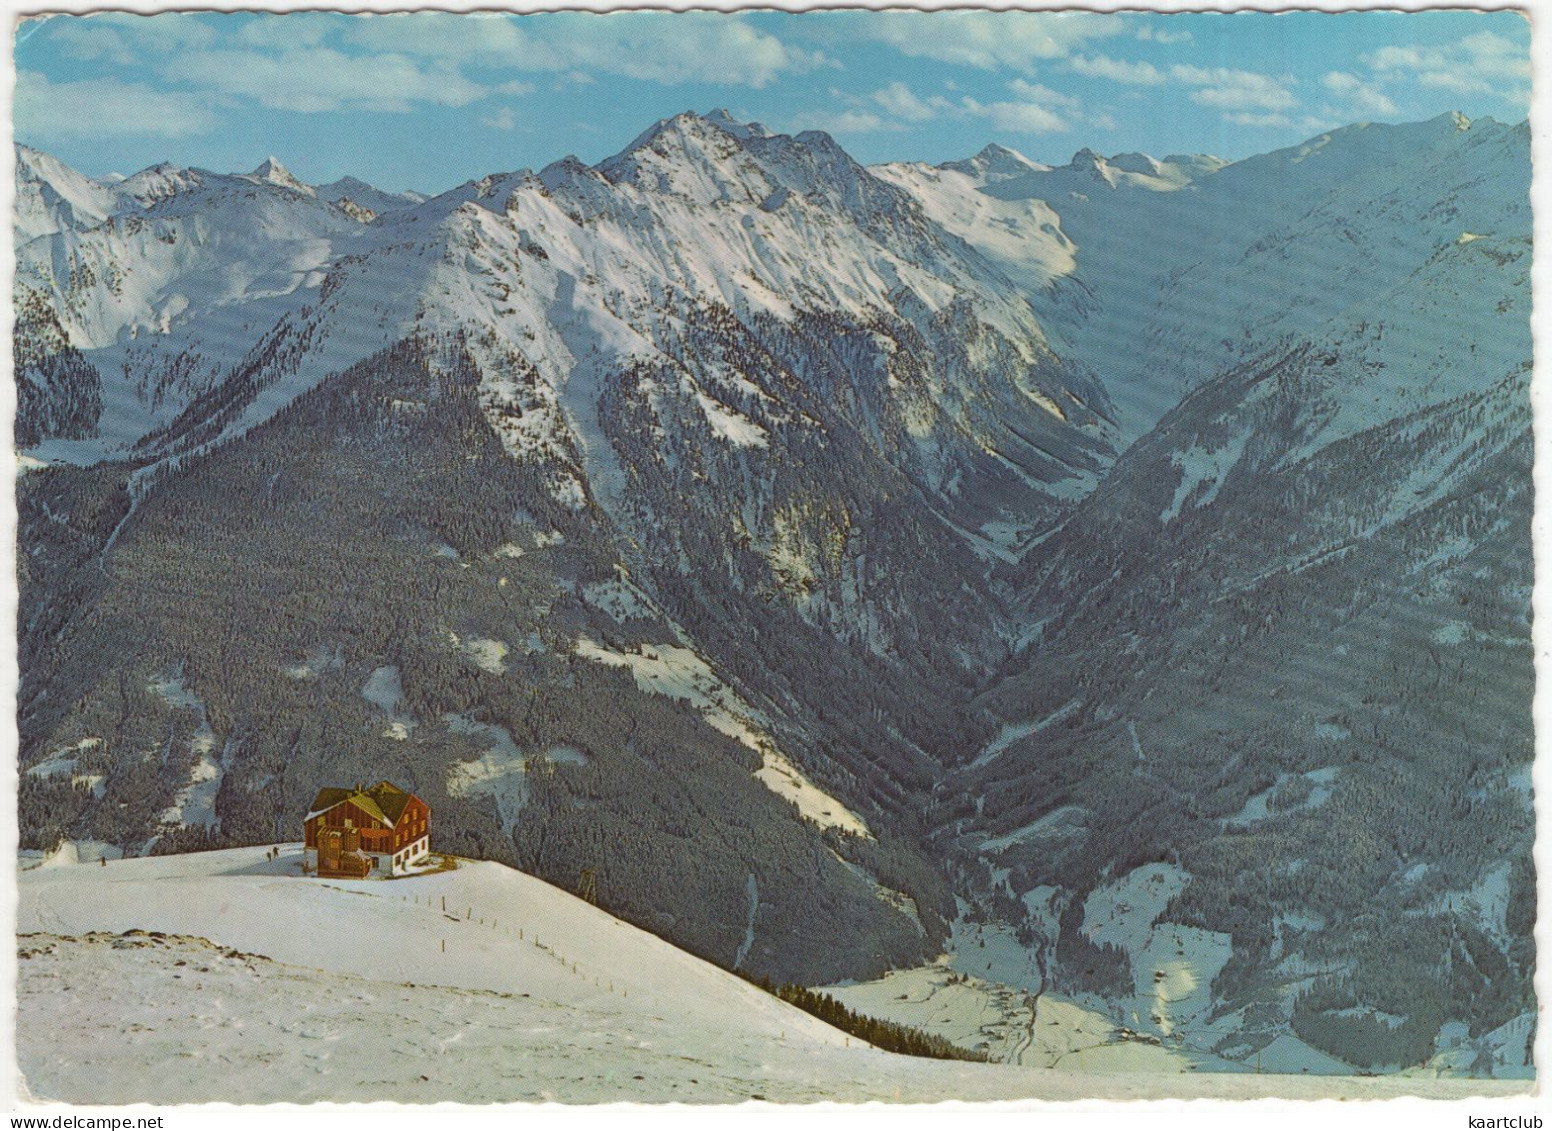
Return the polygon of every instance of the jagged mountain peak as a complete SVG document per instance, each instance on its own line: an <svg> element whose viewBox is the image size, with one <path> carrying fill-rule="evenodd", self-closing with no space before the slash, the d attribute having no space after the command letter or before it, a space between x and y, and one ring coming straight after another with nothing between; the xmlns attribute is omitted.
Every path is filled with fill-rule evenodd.
<svg viewBox="0 0 1552 1131"><path fill-rule="evenodd" d="M576 156L568 155L547 165L538 172L537 177L545 189L552 192L566 184L581 178L597 175L597 171Z"/></svg>
<svg viewBox="0 0 1552 1131"><path fill-rule="evenodd" d="M24 168L35 168L43 165L65 167L63 162L42 151L17 141L14 146L18 164Z"/></svg>
<svg viewBox="0 0 1552 1131"><path fill-rule="evenodd" d="M344 192L359 192L375 187L355 176L347 175L338 180L325 185L317 186L320 192L325 189L334 189Z"/></svg>
<svg viewBox="0 0 1552 1131"><path fill-rule="evenodd" d="M279 176L287 178L292 176L275 155L270 155L257 167L249 175L265 178Z"/></svg>
<svg viewBox="0 0 1552 1131"><path fill-rule="evenodd" d="M716 108L706 115L704 120L740 140L746 140L752 137L767 137L772 135L760 122L739 122L726 109Z"/></svg>
<svg viewBox="0 0 1552 1131"><path fill-rule="evenodd" d="M724 110L707 116L688 111L657 122L619 153L587 171L615 185L630 185L641 191L679 196L703 205L734 200L758 204L783 190L836 204L856 203L858 182L869 176L828 134L810 130L795 137L736 122ZM546 170L546 183L562 172L575 176L579 170L553 167Z"/></svg>
<svg viewBox="0 0 1552 1131"><path fill-rule="evenodd" d="M169 161L160 161L131 175L125 180L134 180L138 178L153 178L179 176L193 172L192 170Z"/></svg>
<svg viewBox="0 0 1552 1131"><path fill-rule="evenodd" d="M412 191L407 191L396 193L383 190L354 176L348 175L335 181L317 186L315 190L317 199L337 204L346 199L378 214L408 208L424 202L428 199L424 194Z"/></svg>
<svg viewBox="0 0 1552 1131"><path fill-rule="evenodd" d="M971 158L948 162L938 165L939 169L961 173L985 183L992 183L1026 175L1046 168L1012 149L993 143L986 146Z"/></svg>
<svg viewBox="0 0 1552 1131"><path fill-rule="evenodd" d="M21 143L14 145L18 175L38 181L53 183L64 180L101 189L102 183L87 176L50 154Z"/></svg>
<svg viewBox="0 0 1552 1131"><path fill-rule="evenodd" d="M1090 148L1084 147L1075 153L1065 169L1070 172L1078 174L1086 178L1102 182L1112 187L1116 184L1118 173L1103 156Z"/></svg>
<svg viewBox="0 0 1552 1131"><path fill-rule="evenodd" d="M205 177L201 171L164 161L133 174L118 184L117 189L122 196L131 198L144 207L204 183Z"/></svg>
<svg viewBox="0 0 1552 1131"><path fill-rule="evenodd" d="M88 177L48 154L19 143L16 148L16 198L12 224L20 241L79 225L88 225L98 222L112 211L114 190Z"/></svg>
<svg viewBox="0 0 1552 1131"><path fill-rule="evenodd" d="M650 166L654 172L671 172L675 162L684 161L703 167L708 162L723 164L744 155L770 170L774 166L817 162L836 172L847 166L856 173L864 172L829 134L818 130L803 131L795 136L770 132L758 123L739 123L727 110L718 109L704 115L688 110L656 122L622 150L595 167L615 184Z"/></svg>
<svg viewBox="0 0 1552 1131"><path fill-rule="evenodd" d="M746 126L737 122L725 111L714 111L706 117L688 110L666 118L660 119L641 133L618 154L607 161L615 161L661 146L664 139L676 139L681 142L693 140L709 142L722 138L745 140L753 134Z"/></svg>
<svg viewBox="0 0 1552 1131"><path fill-rule="evenodd" d="M251 179L290 189L310 196L315 194L315 190L299 181L277 158L272 155L267 158L247 176Z"/></svg>

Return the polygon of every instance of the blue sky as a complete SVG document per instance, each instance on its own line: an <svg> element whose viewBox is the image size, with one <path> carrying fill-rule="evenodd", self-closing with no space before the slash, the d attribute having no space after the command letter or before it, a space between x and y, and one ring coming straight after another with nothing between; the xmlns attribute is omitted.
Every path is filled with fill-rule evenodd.
<svg viewBox="0 0 1552 1131"><path fill-rule="evenodd" d="M354 174L385 188L439 191L485 173L540 166L571 153L591 163L617 151L655 120L684 110L721 108L780 132L826 129L861 161L954 159L995 141L1054 164L1078 150L1213 153L1232 160L1289 144L1352 121L1412 121L1452 110L1516 121L1528 114L1530 31L1517 12L1134 14L1031 12L852 12L557 13L514 16L171 13L56 17L22 23L16 39L15 136L91 174L129 173L162 160L225 171L246 171L272 153L312 184Z"/></svg>

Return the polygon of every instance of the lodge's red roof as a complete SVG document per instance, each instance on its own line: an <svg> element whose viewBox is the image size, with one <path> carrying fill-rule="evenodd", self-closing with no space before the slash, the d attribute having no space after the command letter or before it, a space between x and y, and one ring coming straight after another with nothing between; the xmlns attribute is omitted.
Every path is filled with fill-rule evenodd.
<svg viewBox="0 0 1552 1131"><path fill-rule="evenodd" d="M338 787L323 787L316 796L305 819L310 820L346 802L351 802L368 814L380 820L389 827L393 827L415 796L384 780L368 788L349 789Z"/></svg>

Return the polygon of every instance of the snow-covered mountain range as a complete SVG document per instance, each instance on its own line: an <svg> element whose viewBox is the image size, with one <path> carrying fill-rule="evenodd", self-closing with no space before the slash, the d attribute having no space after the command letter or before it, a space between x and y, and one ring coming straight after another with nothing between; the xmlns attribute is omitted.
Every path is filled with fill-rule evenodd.
<svg viewBox="0 0 1552 1131"><path fill-rule="evenodd" d="M33 149L17 149L17 315L23 844L93 837L136 853L284 840L319 783L394 777L432 801L454 850L512 863L566 886L592 868L609 909L720 964L817 984L931 960L972 921L999 924L1030 959L1007 978L1098 995L1141 1025L1236 1062L1291 1035L1357 1068L1430 1062L1463 1024L1481 1072L1517 1063L1499 1041L1529 1009L1529 282L1528 128L1450 116L1405 126L1357 125L1246 161L1083 152L1056 168L993 145L960 162L861 167L825 134L779 135L719 112L662 120L609 160L493 174L429 198L346 180L310 187L271 156L247 175L161 166L98 182ZM1157 920L1200 935L1190 1019L1148 1016L1154 924L1114 934L1100 892L1166 860L1174 886Z"/></svg>

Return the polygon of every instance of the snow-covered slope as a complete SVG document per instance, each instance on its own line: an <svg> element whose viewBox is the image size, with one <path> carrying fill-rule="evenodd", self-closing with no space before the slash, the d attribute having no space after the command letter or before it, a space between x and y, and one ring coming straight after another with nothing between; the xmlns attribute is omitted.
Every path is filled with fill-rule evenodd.
<svg viewBox="0 0 1552 1131"><path fill-rule="evenodd" d="M16 148L16 201L13 213L13 224L18 244L65 229L90 227L100 222L115 209L117 194L109 187L94 181L47 154L19 144Z"/></svg>
<svg viewBox="0 0 1552 1131"><path fill-rule="evenodd" d="M345 206L347 202L372 213L373 217L424 202L428 198L423 194L412 191L394 193L381 190L353 176L347 176L336 181L316 186L315 193L318 199Z"/></svg>
<svg viewBox="0 0 1552 1131"><path fill-rule="evenodd" d="M1407 143L1372 150L1377 164L1427 160L1428 174L1377 176L1350 152L1366 130L1279 157L1282 166L1332 159L1310 175L1340 187L1239 254L1221 248L1176 277L1133 349L1189 391L1112 466L1104 483L1024 562L1029 631L1026 667L995 692L1014 740L968 772L979 781L945 793L983 794L988 857L1019 875L1018 894L1076 878L1059 860L1100 851L1120 863L1175 859L1194 877L1178 898L1182 924L1232 935L1234 956L1214 981L1219 1017L1247 1006L1350 1062L1389 1070L1449 1053L1474 1071L1526 1072L1524 1047L1496 1044L1531 1008L1527 919L1512 928L1479 893L1515 876L1515 905L1529 905L1529 796L1520 781L1531 761L1531 479L1529 215L1521 199L1529 166L1523 130L1448 120L1394 131ZM1494 996L1443 973L1430 994L1382 989L1403 952L1410 970L1450 970L1446 928L1417 925L1436 914L1497 955ZM1357 846L1361 830L1384 830L1374 848L1325 852L1316 845ZM1259 864L1239 856L1248 812ZM1233 185L1237 165L1216 173L1202 195ZM1263 888L1264 860L1280 860L1283 879ZM1247 1022L1232 1055L1262 1046ZM1446 1022L1471 1016L1469 1049ZM1283 979L1328 971L1294 993ZM1070 710L1061 729L1036 725L1057 710ZM1475 831L1486 823L1503 832L1484 843ZM1384 1052L1367 1028L1394 1034ZM1279 186L1287 171L1256 176Z"/></svg>
<svg viewBox="0 0 1552 1131"><path fill-rule="evenodd" d="M1300 145L1229 164L1212 157L1101 156L1084 149L1062 168L1033 168L1024 175L986 179L973 161L939 167L887 166L879 171L917 193L930 213L1007 268L1027 286L1052 345L1096 372L1118 406L1127 437L1140 436L1194 386L1285 337L1315 334L1403 284L1443 247L1465 236L1517 236L1528 231L1528 128L1448 114L1426 122L1401 125L1358 124L1312 138Z"/></svg>
<svg viewBox="0 0 1552 1131"><path fill-rule="evenodd" d="M1168 858L1192 874L1175 907L1183 942L1216 931L1218 957L1187 993L1175 985L1174 955L1074 947L1055 974L1118 1001L1156 989L1195 1012L1180 1024L1215 1042L1226 1019L1240 1030L1217 1051L1236 1059L1290 1045L1285 1023L1343 1059L1384 1069L1441 1057L1479 1072L1526 1072L1524 1042L1503 1044L1530 1009L1528 938L1473 893L1527 880L1529 841L1511 831L1483 846L1466 831L1474 819L1443 799L1468 794L1507 830L1524 828L1530 740L1530 237L1528 128L1447 115L1413 125L1356 125L1238 163L1081 153L1067 166L992 178L986 161L882 169L991 259L1016 259L1053 348L1092 368L1111 393L1130 444L1093 492L1046 536L1026 544L1017 570L1027 626L1023 656L983 700L1002 715L1002 732L942 791L944 836L983 855L994 877L986 907L1042 946L1094 935L1077 911L1096 885L1096 853L1115 874ZM1453 960L1415 922L1447 913L1501 957L1495 996L1442 974L1436 1002L1382 988L1399 951L1410 970L1448 971ZM1240 812L1253 811L1256 858L1282 861L1287 875L1263 888L1240 858ZM1384 830L1384 848L1323 854L1313 844L1348 827ZM1470 1042L1441 1020L1472 1016ZM1286 979L1318 969L1329 973L1294 990ZM1365 1025L1392 1035L1383 1055Z"/></svg>
<svg viewBox="0 0 1552 1131"><path fill-rule="evenodd" d="M261 848L31 870L19 878L18 1060L31 1096L77 1103L335 1101L702 1101L933 1100L1157 1094L1157 1077L1094 1079L1079 1074L921 1060L878 1052L728 974L541 882L495 864L460 861L456 869L390 882L323 881L298 875L299 848L288 844L276 862ZM1386 1083L1255 1079L1253 1085L1206 1081L1181 1076L1180 1087L1201 1094L1387 1094ZM1465 1093L1511 1092L1472 1081Z"/></svg>
<svg viewBox="0 0 1552 1131"><path fill-rule="evenodd" d="M1150 236L1135 220L1133 212L1150 213L1160 205L1149 197L1186 188L1220 170L1226 163L1208 156L1153 158L1143 154L1121 154L1108 159L1088 149L1080 150L1065 167L1044 166L1002 146L990 145L972 158L931 166L912 162L878 166L872 171L912 193L934 220L979 250L1015 279L1042 311L1041 297L1059 280L1074 276L1086 287L1096 277L1103 279L1118 266L1098 248L1088 246L1088 231L1082 249L1063 228L1063 216L1095 212L1122 227L1134 259L1148 256Z"/></svg>
<svg viewBox="0 0 1552 1131"><path fill-rule="evenodd" d="M1281 339L1310 337L1358 324L1416 354L1461 338L1464 324L1491 349L1497 336L1480 332L1478 304L1498 285L1495 271L1469 275L1440 262L1454 246L1477 239L1527 241L1530 234L1528 127L1448 116L1408 126L1353 126L1315 139L1303 146L1236 163L1206 181L1184 225L1203 234L1195 263L1173 264L1156 300L1143 312L1145 352L1154 367L1147 380L1169 382L1182 392ZM1397 416L1448 391L1430 377L1410 400L1389 406ZM1118 379L1133 384L1142 378L1136 366ZM1456 323L1455 331L1443 334L1441 318Z"/></svg>
<svg viewBox="0 0 1552 1131"><path fill-rule="evenodd" d="M990 184L1003 183L1042 169L1013 151L990 146L974 158L935 167L912 163L877 166L872 172L912 193L932 219L994 260L1026 293L1036 294L1056 279L1071 274L1075 268L1074 245L1061 230L1061 218L1051 205L1038 197L1006 200L982 191Z"/></svg>
<svg viewBox="0 0 1552 1131"><path fill-rule="evenodd" d="M17 289L44 301L72 349L79 350L100 375L102 400L108 407L94 436L73 436L38 453L46 457L89 463L109 455L122 456L147 435L169 426L190 404L214 393L246 357L315 296L326 266L364 229L361 221L318 199L271 158L251 174L229 176L165 165L153 167L112 185L100 185L23 149L20 168L37 172L37 180L20 180L17 205ZM66 216L55 203L69 193L74 200L67 225L40 221L39 216Z"/></svg>
<svg viewBox="0 0 1552 1131"><path fill-rule="evenodd" d="M1101 390L1064 372L1046 348L1031 311L988 260L938 229L909 196L860 168L823 133L783 137L718 116L683 115L658 123L618 155L591 169L570 158L540 172L487 177L385 220L377 254L337 270L317 318L363 313L387 333L478 326L486 340L481 363L492 370L532 368L524 383L492 378L489 393L499 405L520 400L541 411L537 420L502 428L514 455L554 455L573 444L582 457L575 477L607 505L619 489L618 471L596 415L601 382L612 369L669 365L674 372L645 392L659 424L686 411L713 442L760 448L772 428L810 428L785 391L683 352L686 321L724 310L762 347L800 318L822 317L865 338L857 347L875 355L841 393L848 420L937 490L950 490L967 451L982 461L988 448L1011 453L1025 475L1047 483L1075 474L1071 467L1045 465L999 419L1044 416L1092 459L1108 450L1104 423L1085 404L1104 406ZM940 363L903 374L916 349L887 339L903 332L923 338Z"/></svg>

